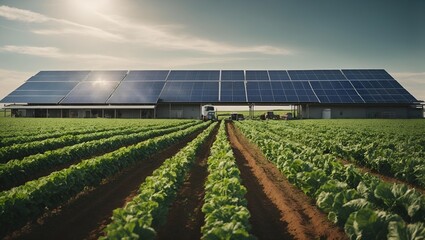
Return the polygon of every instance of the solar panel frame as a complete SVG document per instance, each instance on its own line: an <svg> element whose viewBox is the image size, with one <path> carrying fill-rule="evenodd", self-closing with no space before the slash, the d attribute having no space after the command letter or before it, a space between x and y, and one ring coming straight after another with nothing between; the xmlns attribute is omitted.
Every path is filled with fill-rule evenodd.
<svg viewBox="0 0 425 240"><path fill-rule="evenodd" d="M129 71L125 78L124 77L123 81L166 81L167 77L170 72L170 70L131 70L133 71Z"/></svg>
<svg viewBox="0 0 425 240"><path fill-rule="evenodd" d="M243 70L222 70L221 73L221 78L220 76L221 81L244 81L245 79L245 74Z"/></svg>

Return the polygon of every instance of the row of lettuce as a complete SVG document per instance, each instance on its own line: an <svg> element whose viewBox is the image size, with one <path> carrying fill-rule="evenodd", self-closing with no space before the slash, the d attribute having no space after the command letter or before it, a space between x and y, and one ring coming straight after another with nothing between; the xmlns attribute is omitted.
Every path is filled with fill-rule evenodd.
<svg viewBox="0 0 425 240"><path fill-rule="evenodd" d="M5 163L13 159L18 160L24 157L40 153L73 145L84 142L106 138L118 135L122 135L140 132L141 127L146 129L153 126L147 123L145 127L135 126L124 128L120 128L116 129L93 132L81 134L76 134L72 133L67 135L61 135L60 137L48 138L44 140L28 142L21 143L3 147L0 148L0 163ZM178 121L174 124L177 125Z"/></svg>
<svg viewBox="0 0 425 240"><path fill-rule="evenodd" d="M275 127L270 123L246 121L236 125L249 140L258 145L267 158L276 165L279 170L285 175L290 182L299 188L306 194L315 199L318 207L328 213L328 218L333 222L343 227L350 239L422 239L425 235L424 221L425 217L425 199L422 194L402 184L393 184L387 183L367 173L363 173L351 165L344 165L333 155L324 153L320 148L310 147L306 145L292 141L296 136L288 135L279 127Z"/></svg>
<svg viewBox="0 0 425 240"><path fill-rule="evenodd" d="M118 148L134 144L147 139L176 131L195 125L197 122L187 122L183 123L177 122L169 122L171 123L153 126L149 126L137 128L133 128L128 131L115 132L115 136L84 142L54 150L44 152L39 154L31 155L20 160L12 160L0 165L0 190L9 189L24 183L25 181L32 180L37 177L40 172L60 166L64 164L71 164L74 162L118 149Z"/></svg>
<svg viewBox="0 0 425 240"><path fill-rule="evenodd" d="M158 130L153 130L149 133L152 138L129 146L120 148L116 150L103 155L87 159L62 170L54 172L47 176L31 181L26 182L25 184L0 193L0 237L5 234L24 225L28 221L36 218L42 214L45 210L54 208L64 203L88 187L99 185L103 179L110 177L126 167L138 161L142 161L161 149L168 147L187 137L191 134L207 127L210 123L198 123L188 127L188 125L175 128L166 129L162 136Z"/></svg>
<svg viewBox="0 0 425 240"><path fill-rule="evenodd" d="M346 120L344 121L335 121L327 123L318 121L305 121L294 123L289 123L279 129L283 133L295 141L320 149L324 152L330 153L374 170L382 174L394 177L406 182L420 186L425 187L425 121L409 120L377 121L371 120ZM277 123L268 123L274 127Z"/></svg>
<svg viewBox="0 0 425 240"><path fill-rule="evenodd" d="M0 145L1 147L16 143L20 143L37 140L61 136L64 133L70 133L77 132L84 133L84 130L88 132L93 132L111 129L125 128L127 127L138 126L142 127L148 124L165 124L171 120L167 119L104 119L100 118L92 119L61 118L63 119L53 118L1 118L0 121L1 128L0 129ZM184 122L189 120L179 120L175 119L174 121ZM43 138L38 138L37 136L41 136Z"/></svg>
<svg viewBox="0 0 425 240"><path fill-rule="evenodd" d="M101 239L155 239L156 233L164 222L170 206L192 165L201 146L212 133L215 123L207 129L178 153L164 162L140 187L138 195L123 208L114 210L111 223L105 228L105 236ZM209 174L206 181L204 203L202 210L205 215L205 223L201 230L203 239L249 239L253 237L248 232L250 227L248 221L250 215L246 206L247 202L244 196L247 190L241 185L240 172L236 166L235 159L225 133L224 122L222 122L218 131L217 137L211 149L211 154L207 161Z"/></svg>

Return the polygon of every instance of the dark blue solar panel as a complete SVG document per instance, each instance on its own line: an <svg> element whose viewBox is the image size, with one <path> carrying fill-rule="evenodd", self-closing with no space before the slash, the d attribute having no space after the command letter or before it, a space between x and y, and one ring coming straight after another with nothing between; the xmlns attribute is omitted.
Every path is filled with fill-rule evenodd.
<svg viewBox="0 0 425 240"><path fill-rule="evenodd" d="M0 101L0 102L5 103L22 103L41 104L56 104L64 97L55 95L51 96L44 95L40 96L17 96L9 95Z"/></svg>
<svg viewBox="0 0 425 240"><path fill-rule="evenodd" d="M250 102L275 102L287 103L314 102L318 102L318 100L307 81L294 82L288 81L274 81L270 82L247 82L248 100Z"/></svg>
<svg viewBox="0 0 425 240"><path fill-rule="evenodd" d="M83 104L85 103L92 104L96 103L101 104L106 102L113 92L119 83L120 82L108 81L88 81L84 82L80 82L61 103L72 104Z"/></svg>
<svg viewBox="0 0 425 240"><path fill-rule="evenodd" d="M362 70L342 70L342 71L347 78L347 79L352 80L390 80L394 79L384 70L372 69L366 69Z"/></svg>
<svg viewBox="0 0 425 240"><path fill-rule="evenodd" d="M128 71L91 71L87 78L86 77L85 81L95 81L99 82L108 81L121 81L126 76L127 72Z"/></svg>
<svg viewBox="0 0 425 240"><path fill-rule="evenodd" d="M220 71L216 70L206 70L196 71L176 70L172 70L169 75L167 79L168 80L190 81L194 81L205 80L215 81L219 80Z"/></svg>
<svg viewBox="0 0 425 240"><path fill-rule="evenodd" d="M130 71L124 79L124 81L165 81L170 71L168 70L142 70L140 71Z"/></svg>
<svg viewBox="0 0 425 240"><path fill-rule="evenodd" d="M406 103L418 101L414 97L403 88L397 81L392 79L382 80L363 80L357 79L352 82L353 86L355 87L360 95L365 101L367 103ZM350 71L358 72L354 70L350 70Z"/></svg>
<svg viewBox="0 0 425 240"><path fill-rule="evenodd" d="M17 90L58 90L69 91L73 89L78 83L79 82L25 82L24 84L20 86Z"/></svg>
<svg viewBox="0 0 425 240"><path fill-rule="evenodd" d="M89 73L89 71L42 71L37 74L26 81L33 82L43 82L48 81L46 82L53 81L81 81L85 79Z"/></svg>
<svg viewBox="0 0 425 240"><path fill-rule="evenodd" d="M272 70L267 71L269 72L270 80L290 80L289 76L287 72L288 71Z"/></svg>
<svg viewBox="0 0 425 240"><path fill-rule="evenodd" d="M289 70L288 72L291 79L292 80L346 80L346 79L340 70Z"/></svg>
<svg viewBox="0 0 425 240"><path fill-rule="evenodd" d="M246 80L249 81L269 81L269 79L268 72L264 70L265 71L261 71L247 70L246 73Z"/></svg>
<svg viewBox="0 0 425 240"><path fill-rule="evenodd" d="M149 104L156 103L162 90L164 86L165 82L151 82L145 81L127 82L123 81L117 88L107 102L107 103L118 104L130 104L134 103L141 104Z"/></svg>
<svg viewBox="0 0 425 240"><path fill-rule="evenodd" d="M17 90L13 92L9 95L18 96L53 96L51 95L61 96L63 97L69 93L69 91L68 90L62 91L64 90L31 90L19 91Z"/></svg>
<svg viewBox="0 0 425 240"><path fill-rule="evenodd" d="M242 70L222 70L221 73L221 80L224 81L244 81L245 79L244 75L244 71Z"/></svg>
<svg viewBox="0 0 425 240"><path fill-rule="evenodd" d="M361 98L356 92L352 85L351 85L349 81L311 81L310 83L314 91L319 99L321 103L365 103Z"/></svg>
<svg viewBox="0 0 425 240"><path fill-rule="evenodd" d="M223 102L246 102L246 95L244 82L222 82L221 85L221 96L220 101Z"/></svg>
<svg viewBox="0 0 425 240"><path fill-rule="evenodd" d="M218 102L219 82L206 82L167 82L160 96L159 102Z"/></svg>

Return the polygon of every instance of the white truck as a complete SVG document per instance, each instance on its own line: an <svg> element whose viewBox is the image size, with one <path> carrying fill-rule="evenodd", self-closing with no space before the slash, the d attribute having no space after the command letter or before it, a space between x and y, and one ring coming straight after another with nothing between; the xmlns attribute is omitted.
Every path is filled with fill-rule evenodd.
<svg viewBox="0 0 425 240"><path fill-rule="evenodd" d="M206 120L210 120L215 121L216 120L216 116L215 107L212 105L203 105L201 108L201 120L208 121Z"/></svg>

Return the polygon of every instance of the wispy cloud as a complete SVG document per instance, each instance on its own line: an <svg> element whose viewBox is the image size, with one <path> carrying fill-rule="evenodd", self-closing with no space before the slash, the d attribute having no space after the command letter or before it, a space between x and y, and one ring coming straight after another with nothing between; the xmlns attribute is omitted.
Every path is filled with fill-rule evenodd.
<svg viewBox="0 0 425 240"><path fill-rule="evenodd" d="M180 34L175 32L173 26L159 26L143 24L137 22L133 22L128 19L118 16L102 14L103 13L96 13L96 15L109 23L114 24L118 29L122 31L122 34L128 34L127 38L131 41L144 43L148 45L162 48L180 50L189 50L213 54L251 53L256 53L274 55L287 55L292 53L289 50L277 47L267 45L249 46L239 46L211 40L189 35ZM178 26L179 30L182 26Z"/></svg>
<svg viewBox="0 0 425 240"><path fill-rule="evenodd" d="M155 68L167 69L212 63L216 63L237 62L247 60L246 58L236 57L190 57L176 58L156 59L152 59L148 61L133 58L112 56L97 54L78 54L65 52L58 48L54 47L23 46L10 45L7 45L0 47L0 52L6 52L53 59L56 59L67 62L86 62L90 68L102 68L109 69L107 68L120 69L118 68L127 69L132 68L136 69Z"/></svg>
<svg viewBox="0 0 425 240"><path fill-rule="evenodd" d="M0 6L0 16L5 18L9 20L32 23L53 23L55 27L44 29L38 29L32 30L33 33L40 34L50 35L57 34L68 34L83 35L107 39L111 41L122 41L121 36L105 31L99 28L81 24L71 21L65 19L61 19L49 17L42 14L22 9L5 6Z"/></svg>
<svg viewBox="0 0 425 240"><path fill-rule="evenodd" d="M178 26L178 32L175 26L160 26L137 22L131 20L120 16L113 16L100 13L95 13L95 15L108 24L115 25L109 31L95 27L78 23L64 19L55 18L27 10L4 6L0 6L0 16L10 20L33 23L54 23L55 26L44 26L40 29L33 29L32 33L43 35L62 35L67 34L78 35L82 35L99 38L105 41L142 44L148 47L153 47L163 50L185 50L212 55L234 54L241 53L251 53L271 55L287 55L293 53L287 49L279 47L267 45L241 46L212 40L187 34L180 33L182 27Z"/></svg>

